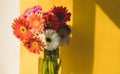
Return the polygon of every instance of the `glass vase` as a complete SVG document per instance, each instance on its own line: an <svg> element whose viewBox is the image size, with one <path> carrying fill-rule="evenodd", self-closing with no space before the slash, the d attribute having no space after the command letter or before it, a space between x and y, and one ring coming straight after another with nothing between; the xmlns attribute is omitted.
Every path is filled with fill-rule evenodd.
<svg viewBox="0 0 120 74"><path fill-rule="evenodd" d="M46 50L45 48L44 53L44 58L39 58L38 65L38 74L60 74L61 58L60 60L59 55L59 50L57 47L57 49L50 51L52 50Z"/></svg>

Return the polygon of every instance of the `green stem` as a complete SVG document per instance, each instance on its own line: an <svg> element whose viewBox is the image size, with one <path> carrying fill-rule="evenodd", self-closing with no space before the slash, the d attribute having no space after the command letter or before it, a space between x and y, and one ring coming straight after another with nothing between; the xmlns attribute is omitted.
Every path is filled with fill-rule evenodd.
<svg viewBox="0 0 120 74"><path fill-rule="evenodd" d="M44 54L44 58L42 64L42 74L58 74L59 68L61 64L61 60L60 59L58 63L59 53L59 49L58 49L51 51L45 49ZM40 72L40 74L41 74L41 73Z"/></svg>

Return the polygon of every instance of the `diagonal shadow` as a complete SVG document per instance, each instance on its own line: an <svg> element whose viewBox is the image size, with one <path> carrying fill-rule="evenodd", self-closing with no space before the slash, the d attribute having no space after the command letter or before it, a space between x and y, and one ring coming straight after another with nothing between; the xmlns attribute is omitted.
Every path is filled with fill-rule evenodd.
<svg viewBox="0 0 120 74"><path fill-rule="evenodd" d="M116 25L119 29L120 27L120 0L113 0L115 1L111 0L95 0L96 2L102 9L109 17Z"/></svg>
<svg viewBox="0 0 120 74"><path fill-rule="evenodd" d="M92 74L93 64L94 48L94 34L95 18L95 5L94 0L73 0L73 19L72 34L72 38L71 38L69 46L65 47L67 49L63 51L66 51L62 52L63 56L65 57L68 59L63 63L67 63L62 66L62 74ZM68 52L66 56L66 54L65 52L67 52ZM64 58L63 59L64 61Z"/></svg>

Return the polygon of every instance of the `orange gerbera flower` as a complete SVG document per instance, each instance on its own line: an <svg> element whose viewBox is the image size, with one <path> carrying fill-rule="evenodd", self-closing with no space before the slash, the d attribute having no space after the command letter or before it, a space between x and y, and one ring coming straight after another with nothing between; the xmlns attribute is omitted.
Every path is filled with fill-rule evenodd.
<svg viewBox="0 0 120 74"><path fill-rule="evenodd" d="M42 45L43 43L39 38L35 37L33 38L32 38L28 40L27 39L24 43L24 45L30 52L37 53L39 54L42 49Z"/></svg>
<svg viewBox="0 0 120 74"><path fill-rule="evenodd" d="M29 23L29 24L32 28L32 32L35 33L41 33L39 32L43 31L44 25L44 20L42 14L37 14L31 13L28 17L27 19Z"/></svg>
<svg viewBox="0 0 120 74"><path fill-rule="evenodd" d="M14 35L22 41L23 41L30 38L30 36L31 38L33 34L28 30L32 29L28 26L28 24L25 19L26 18L20 17L18 18L16 18L12 24L12 27Z"/></svg>

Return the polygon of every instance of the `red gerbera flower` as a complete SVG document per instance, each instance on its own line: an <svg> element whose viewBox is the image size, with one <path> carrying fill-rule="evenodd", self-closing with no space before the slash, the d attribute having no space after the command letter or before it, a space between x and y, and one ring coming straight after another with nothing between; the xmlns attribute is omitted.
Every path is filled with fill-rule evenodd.
<svg viewBox="0 0 120 74"><path fill-rule="evenodd" d="M70 21L70 19L71 13L67 11L69 10L66 10L66 7L60 6L62 7L55 7L55 5L53 9L52 7L52 12L55 16L56 15L59 20L60 24L64 24L66 21Z"/></svg>
<svg viewBox="0 0 120 74"><path fill-rule="evenodd" d="M41 14L33 14L33 13L29 15L27 19L29 23L29 24L32 28L32 32L34 33L38 33L43 31L44 27L44 22L43 15Z"/></svg>
<svg viewBox="0 0 120 74"><path fill-rule="evenodd" d="M32 34L33 35L30 31L31 28L29 27L27 22L26 22L25 18L21 17L17 18L16 18L12 24L12 27L14 35L22 41L23 41L30 38L31 36L32 38Z"/></svg>
<svg viewBox="0 0 120 74"><path fill-rule="evenodd" d="M50 14L52 13L46 13L45 12L44 17L46 20L45 19L46 25L45 24L46 28L46 29L50 29L57 30L59 27L60 26L59 21L56 15Z"/></svg>
<svg viewBox="0 0 120 74"><path fill-rule="evenodd" d="M32 38L24 42L23 42L25 47L31 52L36 53L38 53L39 54L41 50L42 52L42 47L43 43L39 38L35 37L33 38Z"/></svg>

